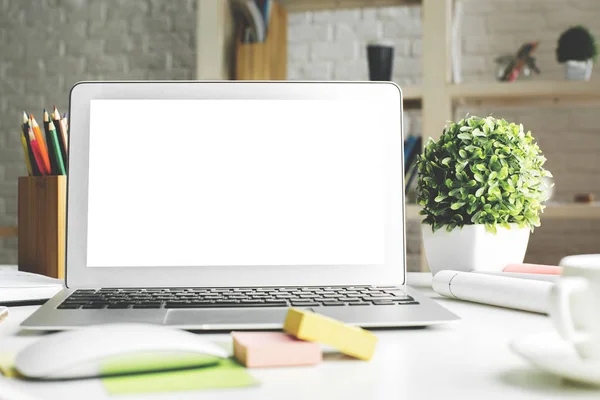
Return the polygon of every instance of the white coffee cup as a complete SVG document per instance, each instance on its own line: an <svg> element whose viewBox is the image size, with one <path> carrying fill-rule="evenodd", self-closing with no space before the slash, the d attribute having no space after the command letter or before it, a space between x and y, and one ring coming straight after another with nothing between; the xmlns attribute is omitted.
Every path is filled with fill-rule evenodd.
<svg viewBox="0 0 600 400"><path fill-rule="evenodd" d="M600 266L587 266L565 266L561 277L553 287L550 293L550 314L559 333L565 340L571 342L582 359L600 360Z"/></svg>

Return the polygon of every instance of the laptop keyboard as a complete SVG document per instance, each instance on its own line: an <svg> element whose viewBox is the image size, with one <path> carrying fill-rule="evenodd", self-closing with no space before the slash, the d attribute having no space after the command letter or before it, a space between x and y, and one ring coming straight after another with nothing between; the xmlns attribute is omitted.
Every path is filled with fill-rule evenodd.
<svg viewBox="0 0 600 400"><path fill-rule="evenodd" d="M74 292L56 308L61 309L146 309L217 308L274 307L310 307L325 306L329 307L387 305L413 305L419 303L396 286L368 286L328 287L234 288L159 288L137 289L81 289Z"/></svg>

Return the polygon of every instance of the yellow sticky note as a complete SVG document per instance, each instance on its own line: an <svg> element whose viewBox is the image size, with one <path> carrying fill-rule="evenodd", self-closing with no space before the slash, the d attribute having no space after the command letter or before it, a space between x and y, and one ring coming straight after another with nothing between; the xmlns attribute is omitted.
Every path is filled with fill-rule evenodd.
<svg viewBox="0 0 600 400"><path fill-rule="evenodd" d="M283 330L299 339L314 342L325 344L336 348L343 353L359 359L366 360L371 359L374 353L377 341L377 337L372 333L358 327L349 326L331 318L318 314L306 311L290 308L287 315L284 325Z"/></svg>
<svg viewBox="0 0 600 400"><path fill-rule="evenodd" d="M17 371L14 366L16 355L15 353L0 353L0 374L4 376L9 378L13 378L20 377L20 375Z"/></svg>

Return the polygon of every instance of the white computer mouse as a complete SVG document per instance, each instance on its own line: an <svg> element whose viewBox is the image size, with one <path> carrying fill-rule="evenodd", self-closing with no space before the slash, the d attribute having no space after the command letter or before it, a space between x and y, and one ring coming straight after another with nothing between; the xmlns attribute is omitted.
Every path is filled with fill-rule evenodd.
<svg viewBox="0 0 600 400"><path fill-rule="evenodd" d="M192 367L217 363L219 359L228 357L225 350L195 334L176 329L158 325L129 323L127 324L103 324L47 335L18 353L15 362L16 369L26 377L40 379L68 379L154 371L167 369Z"/></svg>

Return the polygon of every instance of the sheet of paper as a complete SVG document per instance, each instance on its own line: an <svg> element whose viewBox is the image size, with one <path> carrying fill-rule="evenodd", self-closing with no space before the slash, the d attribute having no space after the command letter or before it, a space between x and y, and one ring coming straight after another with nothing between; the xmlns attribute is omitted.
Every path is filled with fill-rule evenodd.
<svg viewBox="0 0 600 400"><path fill-rule="evenodd" d="M210 389L243 387L257 385L257 381L249 374L245 368L231 359L227 359L220 362L217 366L146 374L121 376L101 379L110 395L129 394L203 390Z"/></svg>

